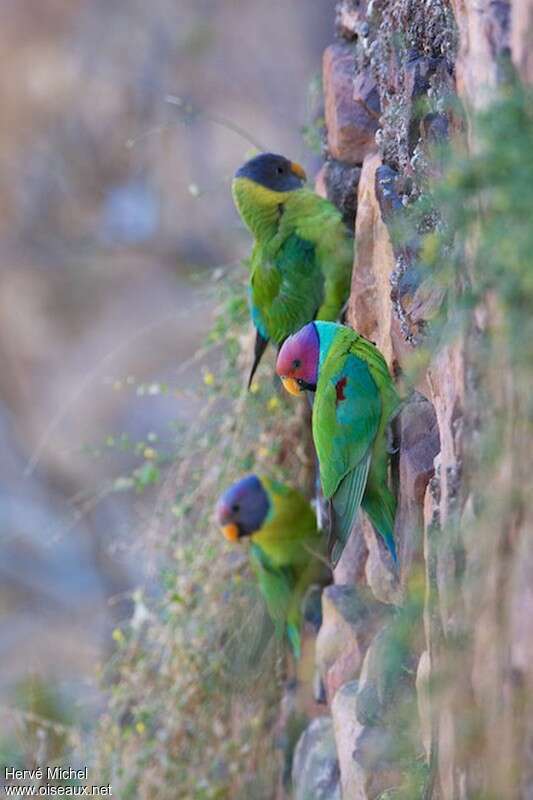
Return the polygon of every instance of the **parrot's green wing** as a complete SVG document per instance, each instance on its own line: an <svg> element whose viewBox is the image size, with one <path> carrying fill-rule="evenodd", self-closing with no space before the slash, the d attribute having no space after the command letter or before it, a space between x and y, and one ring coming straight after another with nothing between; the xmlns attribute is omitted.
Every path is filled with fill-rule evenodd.
<svg viewBox="0 0 533 800"><path fill-rule="evenodd" d="M323 560L325 548L324 538L317 528L315 514L307 499L298 491L267 477L262 477L262 484L268 495L271 506L270 511L260 530L251 535L251 560L261 591L279 636L286 634L296 659L300 654L300 630L302 623L302 601L311 584L322 584L329 576Z"/></svg>
<svg viewBox="0 0 533 800"><path fill-rule="evenodd" d="M380 394L366 362L349 352L333 352L334 344L332 350L322 367L316 392L313 414L313 435L319 459L322 485L325 497L330 499L337 490L342 479L350 472L365 462L379 427L382 408Z"/></svg>
<svg viewBox="0 0 533 800"><path fill-rule="evenodd" d="M380 351L374 344L364 337L356 334L355 341L351 342L350 353L365 361L368 366L371 375L379 391L383 406L383 413L382 424L387 425L393 415L398 409L400 404L400 400L385 359Z"/></svg>
<svg viewBox="0 0 533 800"><path fill-rule="evenodd" d="M372 377L378 388L382 403L382 417L372 454L372 461L362 505L373 525L383 539L391 555L393 562L397 564L397 554L394 539L394 523L396 508L395 499L388 486L388 467L389 457L387 445L387 427L400 407L400 399L384 358L377 348L370 342L359 335L351 348L352 353L364 359L368 365Z"/></svg>
<svg viewBox="0 0 533 800"><path fill-rule="evenodd" d="M281 640L286 631L296 659L300 654L300 638L298 628L292 625L288 625L288 617L291 606L295 581L294 571L289 567L283 567L275 566L258 544L252 543L250 549L250 559L252 567L257 577L261 593L265 601L268 612L274 624L276 634Z"/></svg>
<svg viewBox="0 0 533 800"><path fill-rule="evenodd" d="M280 223L280 236L284 235L284 229L289 228L305 241L314 244L317 265L324 282L323 298L316 312L316 319L334 321L338 319L349 296L354 255L354 243L351 233L347 228L338 209L328 200L306 189L291 193L285 204L285 210Z"/></svg>
<svg viewBox="0 0 533 800"><path fill-rule="evenodd" d="M328 549L332 565L336 566L351 532L358 510L361 505L367 482L371 458L370 449L360 463L342 479L332 499L330 507L330 525Z"/></svg>
<svg viewBox="0 0 533 800"><path fill-rule="evenodd" d="M254 251L251 279L251 314L255 326L263 338L272 340L276 345L280 345L286 337L314 318L323 300L323 278L317 262L315 246L293 233L278 247L263 248L258 245Z"/></svg>
<svg viewBox="0 0 533 800"><path fill-rule="evenodd" d="M250 380L270 339L278 348L287 337L315 318L332 321L338 319L349 294L353 257L353 240L343 222L339 212L332 203L306 189L289 192L274 210L275 223L266 226L262 232L258 227L251 261L250 302L252 319L257 333L254 363ZM252 208L255 201L252 193L245 202Z"/></svg>
<svg viewBox="0 0 533 800"><path fill-rule="evenodd" d="M379 428L382 412L382 405L378 389L367 364L360 358L334 343L321 371L316 393L313 414L313 434L320 466L320 475L324 496L331 501L331 515L330 552L337 561L348 538L363 497L368 477L373 444Z"/></svg>

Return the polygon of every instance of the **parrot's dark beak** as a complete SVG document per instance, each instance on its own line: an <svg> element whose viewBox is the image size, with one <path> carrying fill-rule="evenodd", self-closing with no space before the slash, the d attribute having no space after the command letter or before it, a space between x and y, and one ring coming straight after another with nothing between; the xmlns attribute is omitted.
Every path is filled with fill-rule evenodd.
<svg viewBox="0 0 533 800"><path fill-rule="evenodd" d="M292 173L304 182L308 181L307 180L307 176L305 171L302 166L295 162L290 161L290 169Z"/></svg>

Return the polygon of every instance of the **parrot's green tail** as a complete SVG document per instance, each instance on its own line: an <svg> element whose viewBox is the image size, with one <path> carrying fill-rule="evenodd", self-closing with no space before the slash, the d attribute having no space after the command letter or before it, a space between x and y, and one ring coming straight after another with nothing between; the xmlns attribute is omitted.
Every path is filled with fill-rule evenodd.
<svg viewBox="0 0 533 800"><path fill-rule="evenodd" d="M381 486L378 491L372 487L368 486L362 501L362 506L370 519L375 529L382 537L396 566L398 562L397 553L394 538L394 525L396 506L395 500L392 494L387 487Z"/></svg>
<svg viewBox="0 0 533 800"><path fill-rule="evenodd" d="M248 380L247 388L250 389L255 373L270 339L264 337L256 328L256 337L254 349L254 359Z"/></svg>
<svg viewBox="0 0 533 800"><path fill-rule="evenodd" d="M299 660L301 656L301 639L299 631L297 626L292 623L287 623L287 636L295 659Z"/></svg>

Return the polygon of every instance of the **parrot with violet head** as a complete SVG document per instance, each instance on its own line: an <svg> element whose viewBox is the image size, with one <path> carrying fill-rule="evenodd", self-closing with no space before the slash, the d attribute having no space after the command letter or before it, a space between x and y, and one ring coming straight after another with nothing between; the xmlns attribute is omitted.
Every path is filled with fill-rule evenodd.
<svg viewBox="0 0 533 800"><path fill-rule="evenodd" d="M388 451L387 430L389 421L399 409L400 400L383 356L374 344L347 326L317 321L308 324L285 341L278 355L276 370L287 390L295 395L307 390L315 393L312 416L312 432L319 463L320 480L325 498L330 501L330 537L329 550L332 563L336 565L349 536L358 511L362 507L383 539L396 565L397 559L394 537L395 499L388 485Z"/></svg>
<svg viewBox="0 0 533 800"><path fill-rule="evenodd" d="M253 474L243 478L229 488L219 499L216 512L218 522L226 539L233 542L250 539L250 561L278 637L287 636L295 658L299 658L301 650L300 630L302 619L302 602L308 588L315 583L323 583L327 572L323 556L325 550L324 539L318 530L314 513L309 503L300 492L266 477L260 478Z"/></svg>
<svg viewBox="0 0 533 800"><path fill-rule="evenodd" d="M255 355L248 386L270 339L278 348L287 337L315 318L325 320L338 320L349 293L353 259L353 241L336 206L305 187L306 176L302 167L279 154L263 153L248 161L236 171L232 184L233 199L240 215L255 239L250 262L250 285L249 289L251 316L256 332Z"/></svg>

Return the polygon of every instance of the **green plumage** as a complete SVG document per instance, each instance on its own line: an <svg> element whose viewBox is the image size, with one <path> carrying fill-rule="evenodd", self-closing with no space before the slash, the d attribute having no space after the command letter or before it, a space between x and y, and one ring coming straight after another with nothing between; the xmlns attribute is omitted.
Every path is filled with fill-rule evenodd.
<svg viewBox="0 0 533 800"><path fill-rule="evenodd" d="M233 183L233 196L240 215L252 233L255 240L250 263L250 295L251 315L256 329L262 340L271 340L278 348L288 336L313 319L337 320L349 295L353 257L353 243L338 211L331 203L305 188L299 188L292 191L274 191L247 178L236 178Z"/></svg>
<svg viewBox="0 0 533 800"><path fill-rule="evenodd" d="M252 535L250 553L251 563L278 636L282 637L286 634L296 658L300 656L300 631L302 619L301 606L306 591L313 583L324 582L326 567L321 557L326 552L324 538L317 529L315 515L308 501L297 491L277 482L262 477L261 482L270 500L270 511L262 527Z"/></svg>
<svg viewBox="0 0 533 800"><path fill-rule="evenodd" d="M332 562L336 564L350 534L358 510L361 505L375 528L383 538L395 562L396 554L393 534L395 510L395 501L388 485L387 425L399 406L399 398L383 356L373 344L347 326L316 322L320 343L320 364L313 413L313 435L319 461L321 481L325 497L331 501L332 521L330 550Z"/></svg>

